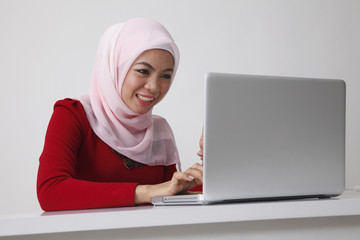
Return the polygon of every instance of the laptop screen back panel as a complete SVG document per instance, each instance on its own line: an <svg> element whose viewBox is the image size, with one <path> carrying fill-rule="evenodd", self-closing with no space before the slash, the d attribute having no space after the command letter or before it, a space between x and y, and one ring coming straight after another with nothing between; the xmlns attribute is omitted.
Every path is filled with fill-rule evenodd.
<svg viewBox="0 0 360 240"><path fill-rule="evenodd" d="M345 150L345 83L340 80L313 79L210 73L206 76L205 85L204 185L204 198L208 201L218 201L224 199L249 199L298 196L323 195L333 196L343 193L345 182L345 166L344 162Z"/></svg>

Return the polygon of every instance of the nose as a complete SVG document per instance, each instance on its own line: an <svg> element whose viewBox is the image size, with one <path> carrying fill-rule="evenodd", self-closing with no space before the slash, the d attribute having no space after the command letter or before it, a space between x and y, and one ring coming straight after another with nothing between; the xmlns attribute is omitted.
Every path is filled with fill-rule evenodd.
<svg viewBox="0 0 360 240"><path fill-rule="evenodd" d="M159 78L155 76L151 76L153 77L149 78L144 87L152 93L157 93L159 90L160 89Z"/></svg>

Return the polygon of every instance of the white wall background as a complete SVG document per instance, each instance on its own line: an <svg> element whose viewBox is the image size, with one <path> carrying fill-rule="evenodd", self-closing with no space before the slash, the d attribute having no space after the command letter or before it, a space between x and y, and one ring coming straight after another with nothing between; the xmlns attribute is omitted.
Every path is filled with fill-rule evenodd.
<svg viewBox="0 0 360 240"><path fill-rule="evenodd" d="M0 154L0 214L40 211L36 197L36 178L39 156L42 150L45 132L55 101L66 97L77 97L87 93L97 45L101 35L108 26L132 17L150 17L163 23L172 34L179 46L181 53L181 61L174 85L165 99L154 112L166 117L173 127L184 168L199 160L196 155L203 119L203 76L207 71L331 78L340 78L347 81L347 188L360 184L360 94L360 13L360 1L352 0L185 0L178 1L158 0L7 0L0 0Z"/></svg>

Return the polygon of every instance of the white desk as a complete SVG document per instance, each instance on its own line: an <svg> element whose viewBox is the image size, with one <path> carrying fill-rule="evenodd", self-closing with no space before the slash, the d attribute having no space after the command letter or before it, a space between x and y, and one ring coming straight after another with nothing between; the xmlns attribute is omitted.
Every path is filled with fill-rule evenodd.
<svg viewBox="0 0 360 240"><path fill-rule="evenodd" d="M273 237L291 239L311 239L317 237L321 239L355 239L350 237L353 233L360 237L360 192L346 191L341 197L330 199L316 199L225 204L202 206L185 206L155 207L149 206L139 207L70 211L16 215L0 216L0 238L25 239L102 239L118 239L120 236L125 239L129 238L144 239L180 239L184 238L191 239L235 239L240 236L255 239L272 239Z"/></svg>

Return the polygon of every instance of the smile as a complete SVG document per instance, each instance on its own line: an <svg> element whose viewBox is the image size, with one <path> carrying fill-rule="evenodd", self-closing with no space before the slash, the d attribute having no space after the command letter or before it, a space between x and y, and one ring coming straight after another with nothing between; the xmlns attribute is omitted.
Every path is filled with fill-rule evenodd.
<svg viewBox="0 0 360 240"><path fill-rule="evenodd" d="M135 95L141 100L145 102L152 102L156 99L153 97L149 97L137 94Z"/></svg>

